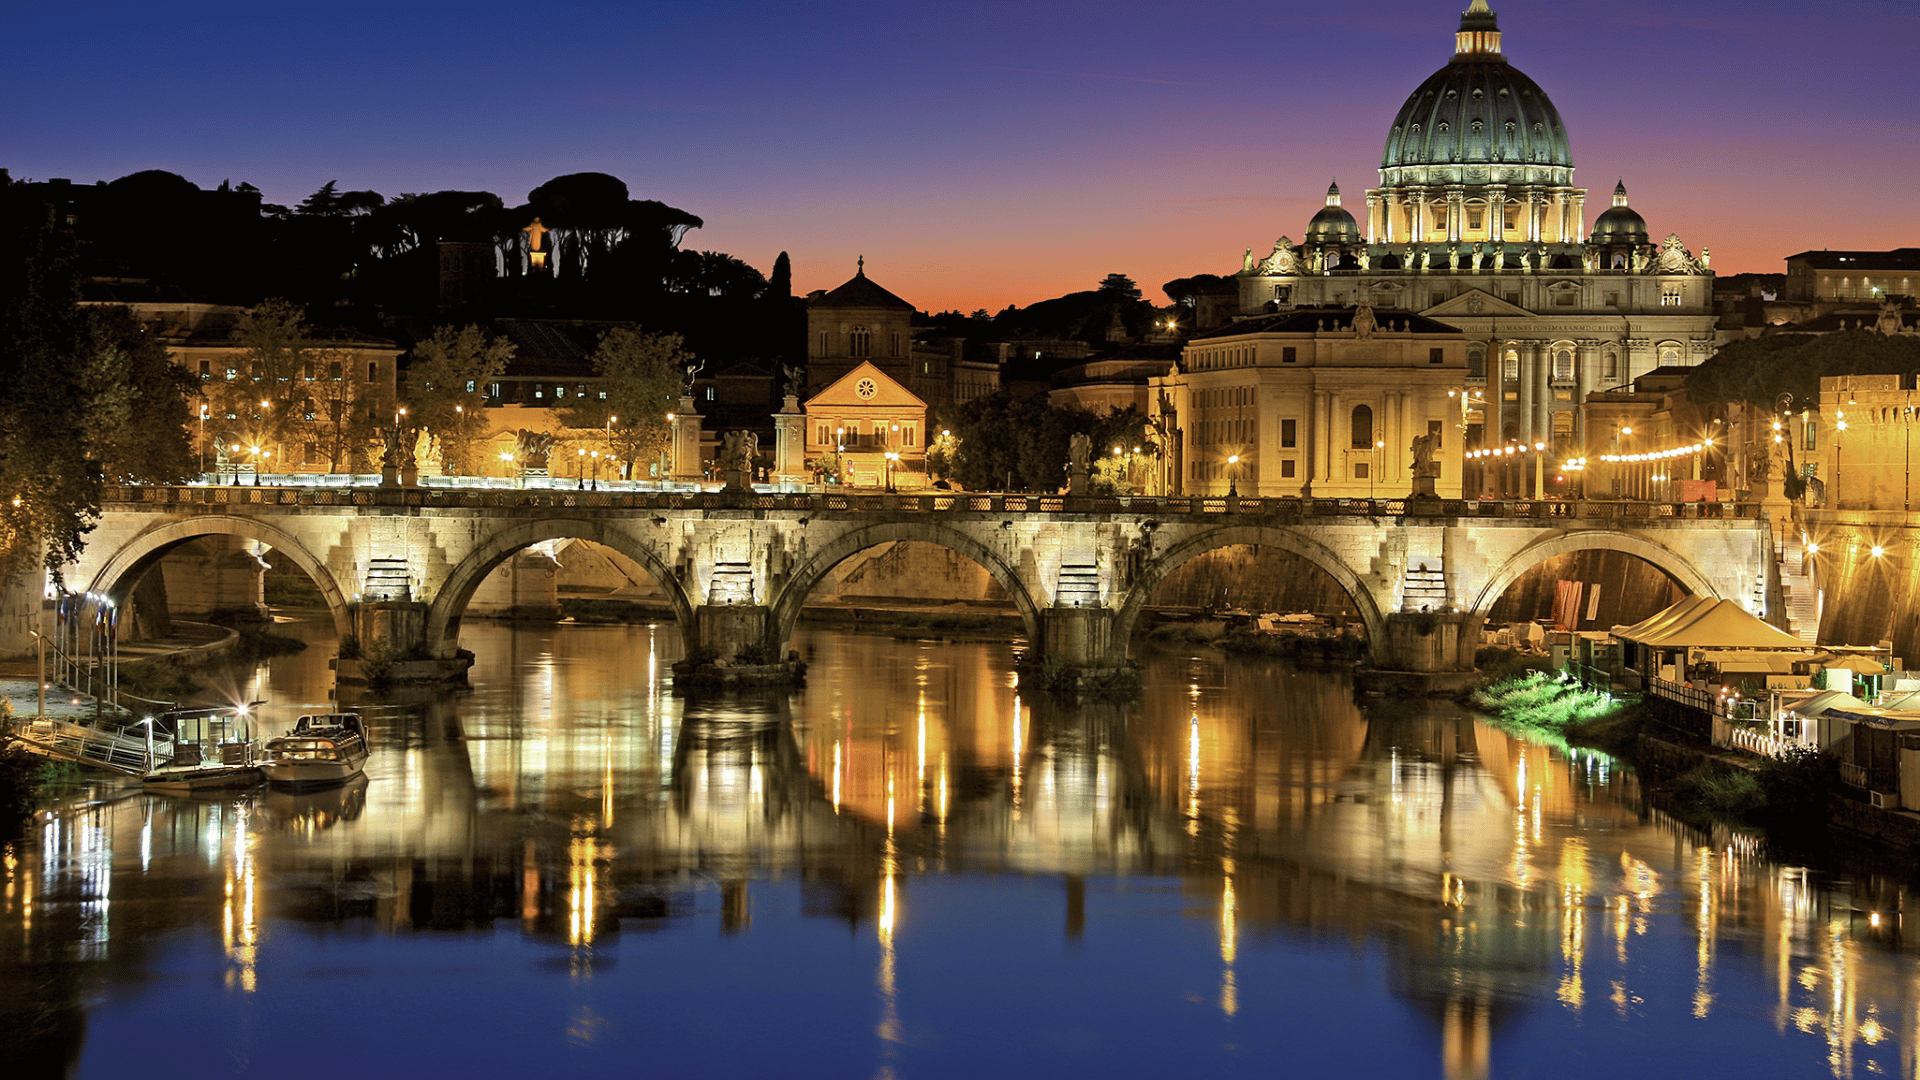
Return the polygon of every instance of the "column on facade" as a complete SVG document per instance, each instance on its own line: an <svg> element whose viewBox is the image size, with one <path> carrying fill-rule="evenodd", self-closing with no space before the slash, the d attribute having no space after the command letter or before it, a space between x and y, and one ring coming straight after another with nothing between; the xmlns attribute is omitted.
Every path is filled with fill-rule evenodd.
<svg viewBox="0 0 1920 1080"><path fill-rule="evenodd" d="M1503 243L1505 235L1505 208L1506 196L1504 187L1496 187L1489 188L1489 217L1488 221L1489 229L1488 235L1493 243Z"/></svg>
<svg viewBox="0 0 1920 1080"><path fill-rule="evenodd" d="M1516 433L1519 442L1530 444L1533 440L1534 396L1534 381L1531 369L1532 351L1529 342L1511 342L1508 347L1518 354L1517 386Z"/></svg>
<svg viewBox="0 0 1920 1080"><path fill-rule="evenodd" d="M1536 441L1553 442L1553 426L1554 396L1552 388L1552 344L1544 341L1535 343L1536 357Z"/></svg>
<svg viewBox="0 0 1920 1080"><path fill-rule="evenodd" d="M1447 191L1448 213L1448 241L1457 243L1462 238L1462 220L1464 216L1464 191L1457 187L1450 187Z"/></svg>
<svg viewBox="0 0 1920 1080"><path fill-rule="evenodd" d="M1381 195L1381 216L1384 240L1389 244L1396 242L1398 231L1395 226L1395 220L1399 199L1397 195L1389 193Z"/></svg>
<svg viewBox="0 0 1920 1080"><path fill-rule="evenodd" d="M1573 425L1573 441L1581 456L1587 455L1586 398L1594 389L1595 369L1599 361L1598 342L1590 339L1583 339L1577 343L1575 355L1575 377Z"/></svg>
<svg viewBox="0 0 1920 1080"><path fill-rule="evenodd" d="M1305 481L1309 484L1318 482L1324 485L1329 476L1326 464L1326 447L1331 441L1327 423L1328 397L1327 391L1316 389L1312 391L1309 413L1307 451L1303 456L1306 462L1305 468L1308 473ZM1324 496L1323 488L1314 494Z"/></svg>
<svg viewBox="0 0 1920 1080"><path fill-rule="evenodd" d="M1332 390L1328 396L1328 476L1331 481L1345 482L1348 478L1345 462L1346 456L1342 449L1351 442L1351 416L1346 414L1342 393Z"/></svg>
<svg viewBox="0 0 1920 1080"><path fill-rule="evenodd" d="M1572 217L1574 228L1573 242L1584 243L1587 238L1584 217L1584 197L1576 192L1571 198L1572 206Z"/></svg>
<svg viewBox="0 0 1920 1080"><path fill-rule="evenodd" d="M1382 197L1369 193L1365 198L1367 230L1366 235L1366 242L1370 245L1378 242L1377 238L1380 234L1379 221L1382 209Z"/></svg>
<svg viewBox="0 0 1920 1080"><path fill-rule="evenodd" d="M1485 348L1488 359L1486 368L1485 405L1483 411L1483 427L1482 446L1490 448L1500 445L1502 428L1502 415L1504 407L1504 361L1501 351L1501 344L1497 339L1486 343Z"/></svg>

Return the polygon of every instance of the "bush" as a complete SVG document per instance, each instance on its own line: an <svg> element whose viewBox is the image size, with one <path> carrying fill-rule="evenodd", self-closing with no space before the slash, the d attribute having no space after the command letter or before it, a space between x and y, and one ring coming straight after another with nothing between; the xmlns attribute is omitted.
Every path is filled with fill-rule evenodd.
<svg viewBox="0 0 1920 1080"><path fill-rule="evenodd" d="M1766 824L1776 827L1823 827L1830 816L1829 798L1838 786L1838 760L1826 751L1794 747L1764 761L1757 772L1756 778L1762 805L1757 817Z"/></svg>

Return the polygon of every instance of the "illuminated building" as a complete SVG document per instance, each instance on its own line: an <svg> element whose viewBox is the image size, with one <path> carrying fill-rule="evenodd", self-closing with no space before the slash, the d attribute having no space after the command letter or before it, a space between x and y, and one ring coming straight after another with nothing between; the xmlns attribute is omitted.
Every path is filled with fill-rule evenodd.
<svg viewBox="0 0 1920 1080"><path fill-rule="evenodd" d="M1565 457L1589 443L1579 404L1593 391L1620 387L1655 367L1690 366L1705 360L1717 347L1709 253L1691 253L1676 234L1658 242L1629 202L1624 184L1614 188L1611 204L1586 227L1586 189L1575 186L1570 137L1546 91L1507 61L1493 10L1474 0L1461 20L1451 61L1415 88L1391 122L1380 161L1380 185L1366 191L1361 221L1346 207L1336 184L1297 245L1284 235L1265 256L1248 249L1237 279L1239 317L1365 305L1383 322L1415 314L1462 330L1466 341L1466 382L1485 402L1466 417L1468 447L1544 442ZM1336 418L1332 439L1344 446L1345 434Z"/></svg>

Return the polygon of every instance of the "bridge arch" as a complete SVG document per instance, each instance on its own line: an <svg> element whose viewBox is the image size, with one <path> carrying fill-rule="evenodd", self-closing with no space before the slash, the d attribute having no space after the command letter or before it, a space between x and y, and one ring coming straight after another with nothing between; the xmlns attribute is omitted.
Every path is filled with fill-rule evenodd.
<svg viewBox="0 0 1920 1080"><path fill-rule="evenodd" d="M255 518L225 515L207 515L169 521L139 533L106 559L90 580L87 591L105 594L124 604L133 585L171 551L189 542L211 536L227 536L261 543L292 561L317 585L327 605L337 634L344 637L352 633L347 587L336 580L329 566L289 532Z"/></svg>
<svg viewBox="0 0 1920 1080"><path fill-rule="evenodd" d="M1352 567L1329 548L1301 532L1283 527L1247 524L1210 527L1182 536L1139 568L1119 605L1112 638L1116 651L1127 648L1135 622L1155 589L1188 561L1215 550L1238 545L1277 548L1302 558L1328 574L1352 599L1368 635L1369 647L1385 640L1385 619L1371 592Z"/></svg>
<svg viewBox="0 0 1920 1080"><path fill-rule="evenodd" d="M426 623L426 641L433 656L449 657L456 653L461 620L476 589L498 565L519 551L547 540L582 540L606 546L634 561L654 578L672 606L685 643L690 650L693 643L694 609L679 579L657 553L613 522L564 518L525 522L492 534L465 556L449 573L430 602Z"/></svg>
<svg viewBox="0 0 1920 1080"><path fill-rule="evenodd" d="M1687 559L1669 548L1642 535L1607 529L1567 529L1541 536L1511 556L1487 578L1479 593L1466 609L1470 614L1484 618L1506 589L1532 568L1553 557L1585 550L1612 550L1637 557L1661 570L1693 594L1718 599L1719 593L1712 581Z"/></svg>
<svg viewBox="0 0 1920 1080"><path fill-rule="evenodd" d="M1041 641L1041 603L1015 568L1009 565L1000 552L960 531L931 522L885 522L851 528L815 549L789 573L772 602L769 629L773 647L783 649L806 601L835 566L863 550L888 542L921 542L946 547L983 567L1006 592L1021 616L1030 642Z"/></svg>

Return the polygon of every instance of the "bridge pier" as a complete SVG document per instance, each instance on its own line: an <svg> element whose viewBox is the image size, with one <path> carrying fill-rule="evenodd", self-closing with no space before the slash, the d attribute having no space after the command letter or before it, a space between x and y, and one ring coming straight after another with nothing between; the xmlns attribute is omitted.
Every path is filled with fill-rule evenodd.
<svg viewBox="0 0 1920 1080"><path fill-rule="evenodd" d="M386 601L362 601L351 610L352 631L359 645L353 656L342 656L337 660L336 675L339 682L372 684L464 681L474 658L469 652L443 658L433 657L427 631L429 604L404 600Z"/></svg>
<svg viewBox="0 0 1920 1080"><path fill-rule="evenodd" d="M1392 612L1384 615L1384 631L1378 640L1369 643L1371 666L1361 672L1361 682L1369 688L1424 693L1444 693L1467 689L1478 679L1474 661L1484 617L1464 612Z"/></svg>

